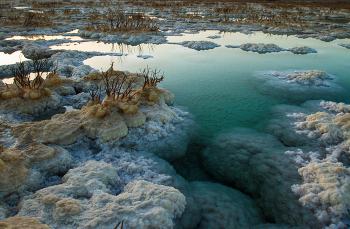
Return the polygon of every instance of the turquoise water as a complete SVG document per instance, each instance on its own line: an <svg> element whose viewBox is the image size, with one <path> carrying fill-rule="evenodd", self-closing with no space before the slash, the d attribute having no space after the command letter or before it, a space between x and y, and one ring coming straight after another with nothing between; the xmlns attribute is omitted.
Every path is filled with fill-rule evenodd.
<svg viewBox="0 0 350 229"><path fill-rule="evenodd" d="M104 56L94 57L83 62L94 68L106 70L114 62L115 69L136 72L147 66L160 69L165 72L165 80L159 85L175 94L175 103L181 106L188 107L190 112L196 116L196 121L201 127L200 139L204 140L224 130L234 127L247 127L254 128L259 121L268 118L269 111L272 106L283 103L291 103L288 101L261 94L255 88L253 75L257 71L284 71L292 69L299 70L311 70L315 69L325 71L339 78L339 83L346 91L341 98L334 98L333 101L342 101L350 104L350 50L339 46L338 43L349 43L350 39L338 40L329 43L313 39L300 39L293 36L264 34L260 31L250 35L238 33L222 33L219 39L208 39L207 36L216 35L219 31L208 31L197 34L189 34L179 37L168 37L169 42L179 42L187 40L206 40L215 42L223 46L210 50L198 51L183 47L179 45L169 44L154 45L144 44L137 46L116 45L93 42L71 44L67 46L53 46L52 48L81 50L82 51L117 52L129 53L129 55L121 57ZM289 48L297 46L307 46L318 50L317 54L297 55L290 52L283 52L262 54L227 48L223 45L238 45L248 43L273 43L283 48ZM151 55L155 58L146 59L137 58L139 54Z"/></svg>

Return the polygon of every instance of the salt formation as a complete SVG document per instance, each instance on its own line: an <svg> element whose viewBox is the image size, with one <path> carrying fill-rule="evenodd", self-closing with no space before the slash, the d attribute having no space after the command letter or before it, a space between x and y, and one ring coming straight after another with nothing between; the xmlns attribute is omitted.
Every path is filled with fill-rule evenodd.
<svg viewBox="0 0 350 229"><path fill-rule="evenodd" d="M115 169L111 165L104 162L89 161L83 167L79 167L71 170L63 177L63 184L52 186L39 190L34 194L23 199L20 204L20 209L17 217L34 217L39 219L51 228L67 228L74 224L76 228L114 228L119 222L124 221L124 226L128 228L173 228L174 224L173 220L181 215L185 208L186 201L184 196L175 188L155 184L142 180L134 181L126 185L122 193L115 195L112 194L113 190L120 185L120 179Z"/></svg>
<svg viewBox="0 0 350 229"><path fill-rule="evenodd" d="M276 71L261 73L263 72L259 72L255 73L255 82L259 91L259 92L273 96L277 98L287 99L298 102L315 99L327 99L342 94L343 88L337 84L337 78L323 71L315 70L309 70L307 71L294 71L294 74L290 71L284 72L276 72Z"/></svg>
<svg viewBox="0 0 350 229"><path fill-rule="evenodd" d="M315 211L315 214L320 221L329 226L329 228L346 228L345 224L341 221L341 218L348 214L348 211L350 207L350 189L349 185L350 179L350 169L345 167L343 163L321 162L312 162L298 170L304 180L304 184L296 185L292 187L293 191L299 196L302 196L299 200L303 205Z"/></svg>
<svg viewBox="0 0 350 229"><path fill-rule="evenodd" d="M295 47L286 49L286 51L290 51L294 53L295 54L304 54L313 53L317 53L317 50L306 46L301 46L303 47Z"/></svg>
<svg viewBox="0 0 350 229"><path fill-rule="evenodd" d="M38 219L34 218L33 218L14 217L13 217L0 222L0 228L5 229L14 229L12 228L21 229L51 229L46 225L42 224Z"/></svg>
<svg viewBox="0 0 350 229"><path fill-rule="evenodd" d="M61 96L72 95L77 94L74 88L75 82L69 79L62 79L55 71L48 73L45 80L41 77L41 73L36 73L35 79L31 81L29 80L30 74L25 74L25 69L20 70L26 66L24 65L18 64L18 69L14 79L14 83L6 86L0 86L0 96L1 105L0 105L2 113L16 113L20 115L26 114L36 116L46 111L59 108L61 101Z"/></svg>
<svg viewBox="0 0 350 229"><path fill-rule="evenodd" d="M166 104L171 104L175 95L164 89L160 89L156 86L164 77L157 77L158 72L151 72L147 68L143 74L136 75L132 75L110 69L105 72L102 72L98 78L103 78L101 86L105 89L107 95L101 103L97 90L91 90L92 97L88 104L78 111L73 111L62 114L54 115L51 120L44 120L40 122L26 122L14 127L12 133L14 136L18 137L21 144L32 140L43 143L47 143L63 145L69 145L81 140L85 137L96 140L101 144L112 144L123 145L127 149L131 148L142 151L146 149L157 154L159 156L170 161L182 156L185 152L187 148L187 144L190 140L191 130L196 125L183 119L187 114L175 108L171 108ZM132 88L134 84L140 77L144 79L141 87L137 89ZM172 138L176 132L176 138ZM129 130L132 134L128 136Z"/></svg>
<svg viewBox="0 0 350 229"><path fill-rule="evenodd" d="M350 49L350 43L348 44L343 44L341 43L337 45L340 45L338 46L344 47L348 49Z"/></svg>
<svg viewBox="0 0 350 229"><path fill-rule="evenodd" d="M245 51L249 51L261 53L265 53L276 52L284 51L286 50L274 44L255 43L247 43L238 46L228 45L226 45L226 47L231 48L239 48Z"/></svg>
<svg viewBox="0 0 350 229"><path fill-rule="evenodd" d="M348 168L350 161L348 157L349 147L349 138L348 123L350 107L349 105L342 103L319 101L308 101L300 107L290 106L278 106L277 113L281 113L275 119L269 122L267 130L282 140L284 144L301 147L297 150L290 150L286 151L286 155L295 161L296 166L300 175L304 181L303 183L295 183L292 187L293 192L299 197L300 203L314 212L316 218L327 228L347 228L342 220L347 216L350 205L349 186L350 172Z"/></svg>
<svg viewBox="0 0 350 229"><path fill-rule="evenodd" d="M72 158L69 152L58 146L47 146L40 144L32 143L26 150L22 151L15 149L9 149L0 153L0 199L1 199L15 192L22 193L23 191L37 187L43 183L43 173L51 173L53 174L66 171L68 167L72 162Z"/></svg>
<svg viewBox="0 0 350 229"><path fill-rule="evenodd" d="M350 133L348 121L350 120L350 106L346 104L342 103L327 102L323 101L319 103L324 110L313 114L307 115L299 115L303 118L294 124L298 134L306 135L311 138L320 140L328 145L343 143L349 139Z"/></svg>
<svg viewBox="0 0 350 229"><path fill-rule="evenodd" d="M197 51L202 50L214 49L214 48L222 46L210 41L184 41L179 44L182 45L182 46L197 50Z"/></svg>
<svg viewBox="0 0 350 229"><path fill-rule="evenodd" d="M112 53L90 52L85 52L73 50L74 51L68 51L60 52L51 56L50 60L51 60L53 64L53 68L57 70L57 74L58 72L60 76L72 77L70 78L77 80L84 76L88 75L90 72L93 73L99 70L93 69L89 66L84 65L83 61L94 56L101 56L105 55L116 56L122 56L122 53Z"/></svg>
<svg viewBox="0 0 350 229"><path fill-rule="evenodd" d="M236 188L253 197L259 204L268 220L272 220L279 224L287 224L304 228L321 228L322 223L318 222L312 211L302 206L292 191L291 186L302 182L299 175L294 160L284 153L288 149L280 142L272 136L267 134L248 129L234 129L229 133L220 135L215 138L208 147L201 152L204 168L217 179L233 184Z"/></svg>

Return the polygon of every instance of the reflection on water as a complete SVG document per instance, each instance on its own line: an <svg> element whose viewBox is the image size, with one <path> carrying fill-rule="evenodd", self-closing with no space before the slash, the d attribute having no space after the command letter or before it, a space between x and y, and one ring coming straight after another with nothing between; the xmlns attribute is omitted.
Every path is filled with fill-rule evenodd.
<svg viewBox="0 0 350 229"><path fill-rule="evenodd" d="M149 54L153 52L154 48L157 45L151 44L143 44L133 45L125 44L120 42L116 43L105 43L97 41L90 41L88 42L82 42L66 43L58 45L54 45L50 47L51 49L56 50L68 50L91 51L105 52L116 53L122 53L127 54L138 55Z"/></svg>
<svg viewBox="0 0 350 229"><path fill-rule="evenodd" d="M0 61L1 65L8 65L16 63L17 62L30 60L26 58L21 54L21 51L17 51L11 54L5 54L4 52L0 52Z"/></svg>
<svg viewBox="0 0 350 229"><path fill-rule="evenodd" d="M12 77L3 79L2 78L2 82L6 84L12 84L14 79L14 77ZM36 73L30 73L30 80L34 80L36 76ZM46 79L48 72L45 72L40 76L44 79Z"/></svg>

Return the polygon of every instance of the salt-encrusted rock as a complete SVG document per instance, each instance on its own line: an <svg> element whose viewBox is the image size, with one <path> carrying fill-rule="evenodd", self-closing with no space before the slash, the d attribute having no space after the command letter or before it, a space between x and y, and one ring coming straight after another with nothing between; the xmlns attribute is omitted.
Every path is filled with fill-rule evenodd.
<svg viewBox="0 0 350 229"><path fill-rule="evenodd" d="M217 47L220 47L221 45L215 43L210 41L184 41L179 44L182 45L182 46L197 50L204 50L213 49Z"/></svg>
<svg viewBox="0 0 350 229"><path fill-rule="evenodd" d="M239 46L239 48L240 48L245 51L249 51L261 53L265 53L276 52L284 51L286 50L274 44L255 43L247 43Z"/></svg>
<svg viewBox="0 0 350 229"><path fill-rule="evenodd" d="M38 219L34 218L15 217L11 217L13 218L10 218L0 222L0 228L5 229L49 229L51 228L46 225L41 223Z"/></svg>
<svg viewBox="0 0 350 229"><path fill-rule="evenodd" d="M313 53L317 53L317 50L315 49L310 48L306 46L301 46L303 47L295 47L286 49L286 51L290 51L294 53L295 54L304 54Z"/></svg>
<svg viewBox="0 0 350 229"><path fill-rule="evenodd" d="M320 228L322 224L318 222L312 211L302 206L292 191L291 186L301 182L294 160L284 153L288 149L280 142L272 136L249 129L234 129L230 133L218 135L211 143L208 147L201 152L203 167L216 178L223 181L231 183L238 189L251 195L259 204L268 220L272 220L279 224L287 224L304 228Z"/></svg>
<svg viewBox="0 0 350 229"><path fill-rule="evenodd" d="M72 158L69 152L60 147L56 146L51 147L40 144L32 143L26 150L22 151L15 149L9 149L0 153L0 171L1 169L0 178L0 198L4 197L14 192L20 193L29 188L34 188L40 185L43 181L42 173L49 172L53 174L66 171L68 167L72 162Z"/></svg>
<svg viewBox="0 0 350 229"><path fill-rule="evenodd" d="M343 88L337 84L337 78L323 71L315 70L310 70L306 71L294 71L278 72L274 71L270 72L257 72L254 74L255 80L254 82L261 93L266 94L273 96L277 98L285 99L297 102L302 102L307 100L320 99L328 99L333 98L336 96L340 96L343 90Z"/></svg>
<svg viewBox="0 0 350 229"><path fill-rule="evenodd" d="M214 227L223 228L244 228L262 223L264 222L262 212L253 200L248 196L235 189L215 183L205 182L190 182L188 188L191 195L200 208L200 216L201 218L200 222L196 228L216 228ZM189 224L196 221L193 218L191 219L187 219Z"/></svg>
<svg viewBox="0 0 350 229"><path fill-rule="evenodd" d="M107 163L91 161L86 163L84 167L79 167L70 171L64 176L62 184L42 189L38 191L34 194L23 199L20 204L20 210L17 216L33 217L38 218L52 228L65 228L73 226L73 228L114 228L119 222L124 221L124 226L128 228L173 228L174 224L172 220L181 215L185 208L186 201L184 196L177 190L173 188L155 184L141 180L132 182L126 185L122 193L115 195L112 194L113 190L117 189L120 181L115 169Z"/></svg>
<svg viewBox="0 0 350 229"><path fill-rule="evenodd" d="M350 43L348 44L343 44L341 43L337 45L340 45L338 46L344 47L348 49L350 49Z"/></svg>

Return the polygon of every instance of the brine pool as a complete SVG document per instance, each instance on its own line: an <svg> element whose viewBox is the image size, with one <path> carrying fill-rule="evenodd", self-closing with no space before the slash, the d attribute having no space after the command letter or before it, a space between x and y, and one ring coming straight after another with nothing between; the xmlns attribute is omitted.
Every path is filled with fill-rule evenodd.
<svg viewBox="0 0 350 229"><path fill-rule="evenodd" d="M294 36L265 34L259 31L249 35L238 33L219 33L219 31L203 31L197 34L183 34L183 36L167 36L168 42L197 41L212 41L222 46L214 49L198 51L175 44L162 44L158 45L142 44L136 46L120 44L110 44L97 41L82 42L80 43L74 42L50 47L56 49L125 53L130 55L120 57L112 56L98 56L85 60L84 64L89 65L93 68L107 70L113 61L115 69L136 72L145 67L161 69L165 75L165 79L159 86L172 92L175 96L176 105L187 107L190 112L196 116L196 121L201 127L199 140L204 141L218 133L234 127L243 127L256 128L261 121L269 118L269 109L278 104L293 104L292 100L260 94L254 82L254 74L259 71L314 70L325 71L337 77L339 81L337 83L345 89L342 95L332 98L332 101L350 103L350 50L339 46L338 43L350 43L350 39L337 40L330 42L325 42L311 38L301 39ZM237 49L226 48L225 45L240 45L245 43L272 43L284 48L306 46L316 49L318 53L299 55L284 51L276 53L261 54L254 52L248 52ZM136 56L141 54L154 56L145 60ZM206 37L220 34L219 39L211 39ZM311 99L305 97L305 101Z"/></svg>

